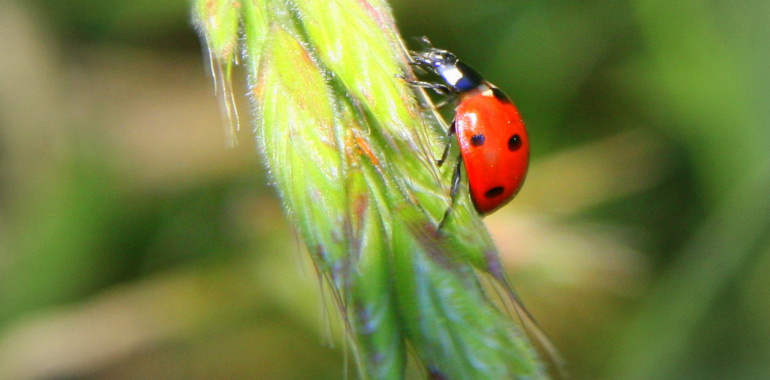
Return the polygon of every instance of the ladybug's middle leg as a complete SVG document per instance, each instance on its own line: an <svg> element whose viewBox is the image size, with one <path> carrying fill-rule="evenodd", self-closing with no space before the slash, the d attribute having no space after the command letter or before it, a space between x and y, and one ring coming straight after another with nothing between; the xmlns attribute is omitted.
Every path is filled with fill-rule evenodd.
<svg viewBox="0 0 770 380"><path fill-rule="evenodd" d="M450 214L453 209L454 205L456 201L456 197L460 186L461 174L461 170L463 162L462 160L462 156L458 156L457 163L454 170L452 179L452 183L450 191L450 205L445 212L437 228L438 232L442 229Z"/></svg>
<svg viewBox="0 0 770 380"><path fill-rule="evenodd" d="M448 155L453 140L452 137L456 132L455 125L455 121L453 120L447 132L445 146L440 159L436 161L439 167L441 167L445 161Z"/></svg>

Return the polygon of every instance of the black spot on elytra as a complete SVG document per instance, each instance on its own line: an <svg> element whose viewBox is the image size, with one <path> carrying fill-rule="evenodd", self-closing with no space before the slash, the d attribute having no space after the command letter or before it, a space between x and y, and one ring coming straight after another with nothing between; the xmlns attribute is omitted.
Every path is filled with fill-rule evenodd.
<svg viewBox="0 0 770 380"><path fill-rule="evenodd" d="M511 151L515 151L521 148L522 142L521 137L517 134L515 134L509 138L508 143L508 149Z"/></svg>
<svg viewBox="0 0 770 380"><path fill-rule="evenodd" d="M498 197L504 192L504 188L502 186L498 186L488 190L484 194L486 198L494 198Z"/></svg>
<svg viewBox="0 0 770 380"><path fill-rule="evenodd" d="M503 102L511 103L510 99L507 95L497 88L496 87L492 87L492 91L493 95L498 101Z"/></svg>
<svg viewBox="0 0 770 380"><path fill-rule="evenodd" d="M471 137L470 141L471 145L476 146L480 146L484 144L485 142L485 136L482 134L476 134Z"/></svg>

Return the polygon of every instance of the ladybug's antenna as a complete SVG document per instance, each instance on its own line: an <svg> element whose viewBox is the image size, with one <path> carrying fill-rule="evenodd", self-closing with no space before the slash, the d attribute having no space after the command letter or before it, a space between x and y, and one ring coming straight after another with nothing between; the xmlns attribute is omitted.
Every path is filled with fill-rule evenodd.
<svg viewBox="0 0 770 380"><path fill-rule="evenodd" d="M411 39L416 41L421 44L423 48L433 48L433 44L432 43L429 39L428 37L423 35L418 37L416 36L411 37Z"/></svg>

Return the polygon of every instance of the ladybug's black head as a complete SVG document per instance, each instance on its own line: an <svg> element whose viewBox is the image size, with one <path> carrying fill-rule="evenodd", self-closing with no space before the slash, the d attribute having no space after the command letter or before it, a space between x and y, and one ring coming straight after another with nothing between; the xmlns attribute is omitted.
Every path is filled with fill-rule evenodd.
<svg viewBox="0 0 770 380"><path fill-rule="evenodd" d="M449 66L456 65L458 61L455 55L448 51L431 47L421 52L417 52L413 53L412 58L416 64L418 64L425 68L428 68L434 71L443 66Z"/></svg>
<svg viewBox="0 0 770 380"><path fill-rule="evenodd" d="M454 54L446 50L438 49L431 46L420 52L412 52L411 59L414 64L424 69L432 72L441 77L447 85L454 91L459 93L469 91L476 88L483 83L483 78L478 72L469 66L458 60Z"/></svg>

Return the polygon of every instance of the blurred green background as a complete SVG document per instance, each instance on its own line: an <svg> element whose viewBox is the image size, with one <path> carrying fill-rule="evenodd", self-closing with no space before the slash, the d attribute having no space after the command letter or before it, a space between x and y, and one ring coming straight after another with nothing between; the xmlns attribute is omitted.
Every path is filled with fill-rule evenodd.
<svg viewBox="0 0 770 380"><path fill-rule="evenodd" d="M185 0L141 1L0 1L0 286L0 379L337 379L354 372L332 308L299 241L285 220L252 142L249 123L244 123L237 149L226 149L223 121ZM519 293L564 355L575 379L770 379L770 151L770 3L765 0L729 1L419 1L393 0L392 6L404 36L428 35L437 46L453 50L508 93L525 116L533 143L533 162L527 184L514 203L486 219ZM242 117L248 119L248 101L240 99Z"/></svg>

